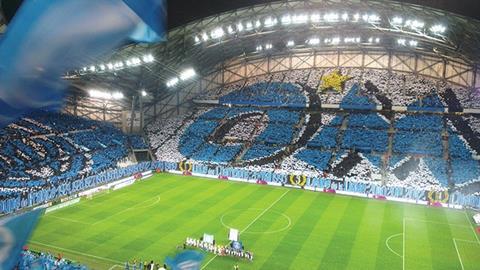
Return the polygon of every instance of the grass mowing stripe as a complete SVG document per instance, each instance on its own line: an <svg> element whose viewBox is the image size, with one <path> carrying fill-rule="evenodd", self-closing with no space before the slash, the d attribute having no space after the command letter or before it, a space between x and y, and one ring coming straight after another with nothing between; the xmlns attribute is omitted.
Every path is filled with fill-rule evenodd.
<svg viewBox="0 0 480 270"><path fill-rule="evenodd" d="M303 211L299 211L298 206L309 202L309 201L312 196L307 196L305 192L300 192L296 190L292 190L292 191L267 212L261 219L251 226L249 230L244 232L244 233L241 237L248 250L253 251L255 258L253 263L245 260L239 260L238 263L241 269L246 268L246 269L259 268L265 261L269 259L273 251L273 247L276 247L283 237L290 232L290 228L271 234L262 234L256 232L266 231L270 231L273 229L278 228L278 224L285 222L284 216L278 213L282 213L289 217L294 222ZM230 259L218 258L213 265L212 269L228 269L232 267L232 260ZM260 212L255 213L259 214Z"/></svg>
<svg viewBox="0 0 480 270"><path fill-rule="evenodd" d="M431 263L433 269L442 269L451 262L453 262L456 260L455 251L455 247L452 240L453 238L451 229L451 225L443 225L431 223L427 223L428 236L431 248ZM448 220L446 217L444 209L433 209L433 211L429 210L428 208L424 208L425 216L427 220L438 219L442 223L448 224Z"/></svg>
<svg viewBox="0 0 480 270"><path fill-rule="evenodd" d="M249 223L239 232L239 236L240 235L243 233L251 226L262 216L276 204L291 190L284 191L280 197L279 197L266 208ZM216 254L214 257L201 267L204 269L218 256ZM264 196L264 198L267 198L267 196ZM272 194L271 192L268 194ZM274 189L277 190L279 189Z"/></svg>
<svg viewBox="0 0 480 270"><path fill-rule="evenodd" d="M262 267L270 269L279 269L292 267L296 257L298 256L304 243L309 237L315 226L315 215L319 206L316 196L310 196L309 197L309 201L302 205L301 211L299 210L298 219L296 219L288 234L284 234L282 238L275 247L267 261L263 263ZM307 194L311 195L315 194Z"/></svg>
<svg viewBox="0 0 480 270"><path fill-rule="evenodd" d="M329 220L325 218L326 209L327 209L334 198L334 196L316 196L316 206L315 210L311 213L312 217L311 218L314 224L314 228L310 231L307 238L303 243L297 255L291 264L292 265L301 265L305 267L305 269L316 269L320 262L316 258L318 255L319 245L322 240L321 234L317 233L324 231L324 226Z"/></svg>
<svg viewBox="0 0 480 270"><path fill-rule="evenodd" d="M193 211L198 211L191 207L192 201L195 201L198 206L200 207L204 201L208 200L208 197L221 191L225 189L225 186L212 184L208 186L204 189L199 191L195 189L191 189L190 192L193 192L190 197L191 201L182 202L186 207L182 208L178 207L180 203L175 206L177 214L170 216L169 222L172 222L173 226L169 227L163 226L163 230L158 232L159 233L156 238L156 242L163 238L167 235L175 232L181 224L186 224L193 217L186 212ZM146 248L153 243L146 243L139 249L132 248L130 249L126 247L127 243L122 247L117 248L108 254L112 256L116 256L125 260L129 258L128 254L134 254ZM152 217L147 215L143 215L144 219L143 218L144 224L155 224L155 220L149 221ZM131 226L125 233L133 235L137 232L137 228L135 226ZM136 218L136 213L126 213L127 217L122 220L126 220Z"/></svg>
<svg viewBox="0 0 480 270"><path fill-rule="evenodd" d="M353 245L347 269L355 268L356 265L363 264L365 269L374 269L378 256L372 256L372 254L376 254L379 246L385 247L385 242L379 233L382 225L381 220L384 220L385 208L386 203L382 201L370 200L366 200L366 207L358 227L358 230Z"/></svg>
<svg viewBox="0 0 480 270"><path fill-rule="evenodd" d="M343 269L347 266L351 253L356 235L359 229L361 217L363 216L366 206L366 201L358 198L351 198L348 202L347 208L343 215L339 224L328 246L323 260L320 266L320 269Z"/></svg>
<svg viewBox="0 0 480 270"><path fill-rule="evenodd" d="M385 241L393 235L402 234L397 238L391 239L388 245L403 257L403 226L404 206L398 203L390 203L386 202L385 205L384 217L381 221L380 237ZM376 253L371 254L376 258L375 270L391 269L403 269L403 258L395 256L386 246L379 245Z"/></svg>

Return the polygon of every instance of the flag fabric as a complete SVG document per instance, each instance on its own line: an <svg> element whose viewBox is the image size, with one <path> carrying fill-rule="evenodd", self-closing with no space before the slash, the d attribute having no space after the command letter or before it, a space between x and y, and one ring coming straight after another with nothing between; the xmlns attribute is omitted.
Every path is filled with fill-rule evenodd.
<svg viewBox="0 0 480 270"><path fill-rule="evenodd" d="M25 0L10 23L0 43L0 108L0 127L7 124L23 114L39 109L57 109L62 107L64 92L68 85L60 77L68 71L78 69L88 65L94 64L95 59L131 40L146 42L157 42L163 39L165 35L165 0L144 0L140 1L124 0L106 0L84 1L73 0L51 1Z"/></svg>
<svg viewBox="0 0 480 270"><path fill-rule="evenodd" d="M32 211L5 219L0 221L0 270L8 270L13 269L16 264L18 263L22 249L36 225L41 214L43 213L44 209L38 209Z"/></svg>
<svg viewBox="0 0 480 270"><path fill-rule="evenodd" d="M199 270L204 257L205 256L201 253L196 251L190 250L182 252L176 255L175 258L167 257L166 260L166 264L173 270Z"/></svg>

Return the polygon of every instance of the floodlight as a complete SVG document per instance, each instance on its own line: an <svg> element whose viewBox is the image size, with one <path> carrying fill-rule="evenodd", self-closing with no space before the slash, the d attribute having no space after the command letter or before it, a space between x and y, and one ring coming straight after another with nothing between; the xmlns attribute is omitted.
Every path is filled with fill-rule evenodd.
<svg viewBox="0 0 480 270"><path fill-rule="evenodd" d="M282 26L283 25L287 25L291 24L291 16L287 14L288 15L284 15L281 19Z"/></svg>
<svg viewBox="0 0 480 270"><path fill-rule="evenodd" d="M414 40L410 40L409 43L410 46L412 47L416 47L418 45L418 41Z"/></svg>
<svg viewBox="0 0 480 270"><path fill-rule="evenodd" d="M353 15L354 21L359 21L360 17L360 15L361 14L357 13Z"/></svg>
<svg viewBox="0 0 480 270"><path fill-rule="evenodd" d="M278 22L276 18L269 17L265 19L264 22L265 27L270 27L275 26Z"/></svg>
<svg viewBox="0 0 480 270"><path fill-rule="evenodd" d="M233 28L230 24L227 29L227 30L229 34L233 34L234 32Z"/></svg>
<svg viewBox="0 0 480 270"><path fill-rule="evenodd" d="M257 45L259 46L256 46L256 51L258 52L263 50L263 47L261 45Z"/></svg>
<svg viewBox="0 0 480 270"><path fill-rule="evenodd" d="M115 93L111 94L111 97L114 99L118 99L116 100L120 99L123 99L124 97L123 93L119 92L113 92Z"/></svg>
<svg viewBox="0 0 480 270"><path fill-rule="evenodd" d="M312 38L310 39L306 42L310 45L316 45L320 44L320 39L318 38Z"/></svg>
<svg viewBox="0 0 480 270"><path fill-rule="evenodd" d="M310 18L311 22L316 23L320 22L321 16L320 18L320 14L316 13L315 13L311 15Z"/></svg>
<svg viewBox="0 0 480 270"><path fill-rule="evenodd" d="M178 85L179 79L176 77L173 78L167 81L167 84L166 82L167 87L170 87L168 88L175 86L177 83Z"/></svg>
<svg viewBox="0 0 480 270"><path fill-rule="evenodd" d="M195 76L196 74L195 70L192 68L188 68L181 72L179 78L183 81L187 80Z"/></svg>
<svg viewBox="0 0 480 270"><path fill-rule="evenodd" d="M237 31L242 32L244 29L244 27L242 23L240 22L239 22L236 27L237 29Z"/></svg>
<svg viewBox="0 0 480 270"><path fill-rule="evenodd" d="M246 30L252 30L253 29L253 25L251 21L250 21L246 23Z"/></svg>
<svg viewBox="0 0 480 270"><path fill-rule="evenodd" d="M260 20L257 20L255 23L255 28L260 28L261 27L261 23Z"/></svg>
<svg viewBox="0 0 480 270"><path fill-rule="evenodd" d="M154 62L155 59L153 55L152 54L148 54L144 56L143 59L144 62L149 63Z"/></svg>
<svg viewBox="0 0 480 270"><path fill-rule="evenodd" d="M331 44L335 45L338 45L340 42L340 38L338 37L334 37L333 39L332 37Z"/></svg>
<svg viewBox="0 0 480 270"><path fill-rule="evenodd" d="M348 12L347 14L346 12L342 14L342 20L344 21L348 21L349 19L349 17Z"/></svg>
<svg viewBox="0 0 480 270"><path fill-rule="evenodd" d="M305 23L308 21L308 15L304 14L299 14L301 15L296 15L292 16L292 23L296 24L300 24Z"/></svg>
<svg viewBox="0 0 480 270"><path fill-rule="evenodd" d="M338 21L339 17L339 14L337 13L328 13L324 15L324 20L327 22L334 22Z"/></svg>
<svg viewBox="0 0 480 270"><path fill-rule="evenodd" d="M265 45L265 49L268 50L272 49L273 47L274 46L270 43L268 43Z"/></svg>
<svg viewBox="0 0 480 270"><path fill-rule="evenodd" d="M142 90L141 93L142 97L143 97L147 96L147 92L144 90Z"/></svg>
<svg viewBox="0 0 480 270"><path fill-rule="evenodd" d="M392 24L395 25L402 25L403 23L403 18L399 17L394 17L392 20Z"/></svg>
<svg viewBox="0 0 480 270"><path fill-rule="evenodd" d="M95 72L96 70L95 66L91 65L93 66L90 66L89 70L92 72Z"/></svg>
<svg viewBox="0 0 480 270"><path fill-rule="evenodd" d="M202 34L202 39L204 42L208 41L209 38L207 34L205 33Z"/></svg>
<svg viewBox="0 0 480 270"><path fill-rule="evenodd" d="M404 46L406 45L406 40L404 39L398 39L397 42L397 44Z"/></svg>
<svg viewBox="0 0 480 270"><path fill-rule="evenodd" d="M437 35L445 33L446 29L446 27L445 26L440 24L435 24L437 25L433 25L430 29L430 30L432 33Z"/></svg>
<svg viewBox="0 0 480 270"><path fill-rule="evenodd" d="M100 64L99 66L102 71L104 71L106 68L107 67L103 64Z"/></svg>
<svg viewBox="0 0 480 270"><path fill-rule="evenodd" d="M295 44L296 43L292 40L289 40L286 45L288 47L293 47Z"/></svg>
<svg viewBox="0 0 480 270"><path fill-rule="evenodd" d="M108 63L107 66L109 70L110 68L110 70L114 69L114 65L112 63Z"/></svg>
<svg viewBox="0 0 480 270"><path fill-rule="evenodd" d="M224 33L224 32L223 28L219 27L215 28L215 29L211 31L211 37L214 39L218 39L222 37L223 37Z"/></svg>
<svg viewBox="0 0 480 270"><path fill-rule="evenodd" d="M198 36L196 36L194 37L195 43L200 43L200 40Z"/></svg>

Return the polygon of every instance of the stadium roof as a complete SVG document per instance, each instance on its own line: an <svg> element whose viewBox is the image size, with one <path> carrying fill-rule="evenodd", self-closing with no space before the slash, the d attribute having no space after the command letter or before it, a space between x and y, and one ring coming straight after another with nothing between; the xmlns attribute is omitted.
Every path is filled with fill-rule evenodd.
<svg viewBox="0 0 480 270"><path fill-rule="evenodd" d="M142 90L147 90L151 103L171 95L173 91L165 85L173 77L178 77L183 69L193 67L200 75L204 75L216 68L226 60L241 56L244 58L286 54L311 50L370 50L419 52L447 59L451 58L460 59L473 65L479 65L480 58L480 21L464 16L455 14L445 10L451 10L467 15L476 14L475 1L462 0L454 1L443 0L431 1L408 1L416 3L424 3L444 10L404 2L353 0L262 1L254 0L224 1L214 0L210 1L181 0L169 2L169 23L171 27L168 36L168 42L156 44L130 44L101 59L97 59L88 66L69 73L66 77L71 81L74 91L81 95L90 89L109 89L123 92L128 97L140 94ZM156 61L139 65L128 66L129 59L144 57L151 54ZM301 23L286 23L283 19L289 16L296 16ZM438 35L432 34L433 27L445 27L445 33ZM122 62L123 68L106 69L107 65ZM252 29L238 30L239 24L248 29L248 23L252 23ZM403 20L400 26L394 24L397 16ZM267 25L267 20L274 20L275 24ZM290 41L294 43L293 47L287 45ZM304 14L308 18L302 22ZM347 13L347 20L342 18ZM89 72L92 65L94 72ZM269 45L273 48L265 50Z"/></svg>

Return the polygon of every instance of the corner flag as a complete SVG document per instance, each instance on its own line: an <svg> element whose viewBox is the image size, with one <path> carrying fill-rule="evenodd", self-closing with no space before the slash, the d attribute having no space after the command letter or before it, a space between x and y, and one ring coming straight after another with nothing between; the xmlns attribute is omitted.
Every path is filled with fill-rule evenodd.
<svg viewBox="0 0 480 270"><path fill-rule="evenodd" d="M0 270L6 270L13 269L18 262L21 251L36 225L39 217L43 212L44 209L38 209L16 216L11 217L0 221Z"/></svg>

